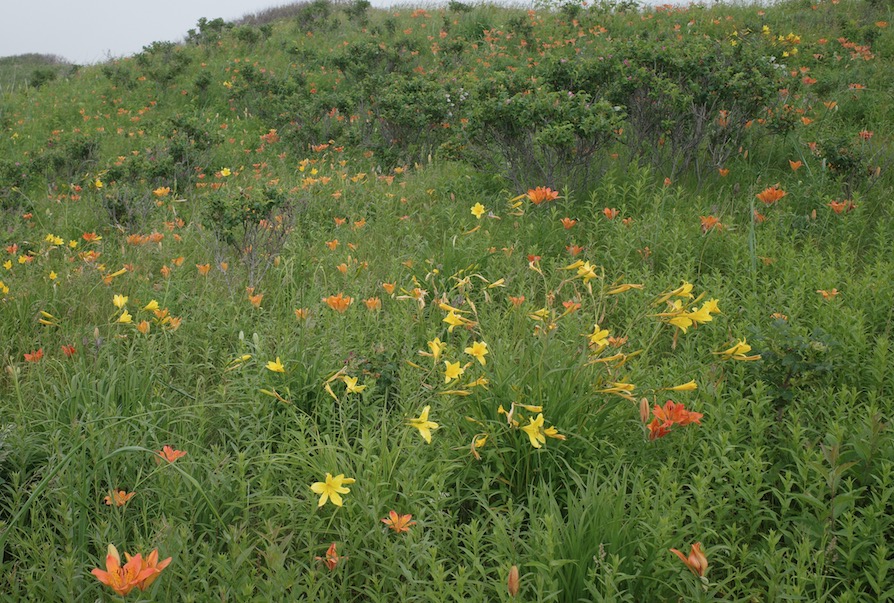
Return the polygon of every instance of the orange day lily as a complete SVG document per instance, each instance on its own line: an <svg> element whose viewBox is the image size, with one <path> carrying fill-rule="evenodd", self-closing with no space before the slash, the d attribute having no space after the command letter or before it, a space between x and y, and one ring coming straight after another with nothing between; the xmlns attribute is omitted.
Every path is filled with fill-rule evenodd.
<svg viewBox="0 0 894 603"><path fill-rule="evenodd" d="M336 544L334 541L329 547L326 553L325 557L315 557L315 560L324 562L328 569L332 571L335 569L339 561L348 557L346 556L339 556L336 550Z"/></svg>
<svg viewBox="0 0 894 603"><path fill-rule="evenodd" d="M409 531L410 526L416 525L416 521L411 521L412 514L400 515L392 509L389 513L389 517L380 519L388 528L393 530L397 533L405 532Z"/></svg>
<svg viewBox="0 0 894 603"><path fill-rule="evenodd" d="M533 204L538 205L544 202L551 201L557 199L560 194L548 187L540 187L540 186L527 191L527 197Z"/></svg>
<svg viewBox="0 0 894 603"><path fill-rule="evenodd" d="M701 543L697 542L692 544L690 553L688 557L684 556L679 550L672 548L669 550L679 557L694 574L699 577L704 577L708 569L708 562L706 557L701 550Z"/></svg>
<svg viewBox="0 0 894 603"><path fill-rule="evenodd" d="M784 190L780 189L777 184L763 190L762 192L755 195L761 202L767 205L772 205L778 201L787 194Z"/></svg>
<svg viewBox="0 0 894 603"><path fill-rule="evenodd" d="M160 458L172 463L179 459L188 453L184 451L177 450L166 444L161 451L156 451L156 453Z"/></svg>
<svg viewBox="0 0 894 603"><path fill-rule="evenodd" d="M110 495L104 498L104 504L111 507L113 503L117 507L123 507L136 493L132 492L128 493L123 490L114 490L110 492Z"/></svg>
<svg viewBox="0 0 894 603"><path fill-rule="evenodd" d="M353 298L344 296L341 292L337 295L332 295L322 299L332 309L340 313L344 313L353 302Z"/></svg>
<svg viewBox="0 0 894 603"><path fill-rule="evenodd" d="M157 548L145 559L139 554L132 557L126 553L126 562L122 567L120 556L114 545L109 544L106 559L106 570L95 568L91 572L99 581L113 589L118 594L125 596L135 587L143 591L151 585L160 573L171 561L171 557L159 562Z"/></svg>
<svg viewBox="0 0 894 603"><path fill-rule="evenodd" d="M43 349L41 348L36 351L29 353L24 353L24 357L25 361L34 363L38 362L42 359L43 355Z"/></svg>

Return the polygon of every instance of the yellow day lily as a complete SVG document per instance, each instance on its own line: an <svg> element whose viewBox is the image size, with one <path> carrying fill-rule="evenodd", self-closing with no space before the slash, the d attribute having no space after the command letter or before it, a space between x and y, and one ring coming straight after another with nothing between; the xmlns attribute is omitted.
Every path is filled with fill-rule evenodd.
<svg viewBox="0 0 894 603"><path fill-rule="evenodd" d="M433 357L434 361L437 362L440 355L446 348L447 346L446 342L443 342L437 337L427 343L430 350L430 356ZM423 352L420 352L420 354L427 355Z"/></svg>
<svg viewBox="0 0 894 603"><path fill-rule="evenodd" d="M600 329L599 325L595 323L593 333L586 335L589 341L589 345L593 348L593 353L598 353L604 349L608 344L609 331L606 329Z"/></svg>
<svg viewBox="0 0 894 603"><path fill-rule="evenodd" d="M363 391L368 385L357 385L358 378L345 375L341 378L347 387L346 393L359 393Z"/></svg>
<svg viewBox="0 0 894 603"><path fill-rule="evenodd" d="M759 355L746 356L747 353L751 351L751 346L747 343L746 338L738 341L735 345L728 349L718 352L712 352L717 355L720 355L723 360L728 360L751 361L758 360L762 357Z"/></svg>
<svg viewBox="0 0 894 603"><path fill-rule="evenodd" d="M485 342L475 342L470 346L465 348L464 352L475 357L481 365L486 365L486 358L483 356L488 355L489 351Z"/></svg>
<svg viewBox="0 0 894 603"><path fill-rule="evenodd" d="M584 283L587 283L598 276L595 272L595 266L593 266L588 262L584 262L577 270L577 275L583 279Z"/></svg>
<svg viewBox="0 0 894 603"><path fill-rule="evenodd" d="M546 319L549 315L549 310L545 307L527 315L531 320L542 321Z"/></svg>
<svg viewBox="0 0 894 603"><path fill-rule="evenodd" d="M125 309L120 316L117 321L118 323L127 324L131 323L132 321L132 317L126 309Z"/></svg>
<svg viewBox="0 0 894 603"><path fill-rule="evenodd" d="M230 361L225 369L227 371L235 370L242 367L243 364L253 357L249 354L244 354ZM149 323L145 321L141 324L145 323L146 332L148 333ZM140 328L138 325L138 329Z"/></svg>
<svg viewBox="0 0 894 603"><path fill-rule="evenodd" d="M486 208L479 202L471 207L471 212L477 219L481 219L482 215L486 212Z"/></svg>
<svg viewBox="0 0 894 603"><path fill-rule="evenodd" d="M121 309L127 304L129 297L116 294L113 298L113 304L119 309Z"/></svg>
<svg viewBox="0 0 894 603"><path fill-rule="evenodd" d="M265 366L269 370L273 372L281 373L285 373L285 369L283 364L278 356L274 361L268 361Z"/></svg>
<svg viewBox="0 0 894 603"><path fill-rule="evenodd" d="M620 284L612 287L606 291L606 295L614 295L623 293L634 289L641 290L644 286L641 284Z"/></svg>
<svg viewBox="0 0 894 603"><path fill-rule="evenodd" d="M605 393L614 394L626 399L633 401L632 393L636 386L634 384L622 382L614 382L609 384L609 387L603 389L597 390L597 393Z"/></svg>
<svg viewBox="0 0 894 603"><path fill-rule="evenodd" d="M311 485L311 490L320 496L318 503L318 507L322 507L329 500L335 505L339 507L343 505L341 494L346 494L351 491L343 486L355 483L356 480L352 478L346 478L343 473L334 477L327 472L324 482L316 482Z"/></svg>
<svg viewBox="0 0 894 603"><path fill-rule="evenodd" d="M711 314L720 313L718 305L718 300L714 299L710 299L702 305L701 309L686 313L686 317L690 319L696 327L699 323L703 323L712 321L712 317Z"/></svg>
<svg viewBox="0 0 894 603"><path fill-rule="evenodd" d="M159 304L155 299L149 301L143 308L143 310L148 311L154 311L159 309Z"/></svg>
<svg viewBox="0 0 894 603"><path fill-rule="evenodd" d="M683 384L671 387L666 388L662 388L661 392L662 391L692 391L697 390L698 386L695 380L691 380L691 381Z"/></svg>
<svg viewBox="0 0 894 603"><path fill-rule="evenodd" d="M452 380L457 379L464 373L464 369L458 361L454 363L445 360L444 362L446 366L445 371L445 383L450 383Z"/></svg>
<svg viewBox="0 0 894 603"><path fill-rule="evenodd" d="M622 353L618 353L611 356L600 358L594 358L588 361L586 365L600 364L598 363L607 364L614 363L613 368L619 368L625 364L628 360L641 354L643 350L638 350L628 354Z"/></svg>
<svg viewBox="0 0 894 603"><path fill-rule="evenodd" d="M559 434L555 427L551 427L544 429L544 418L542 412L535 418L529 418L529 424L521 428L528 436L532 446L538 449L546 442L546 437L550 437L556 439L564 440L565 436Z"/></svg>
<svg viewBox="0 0 894 603"><path fill-rule="evenodd" d="M574 270L578 269L584 265L584 261L582 260L578 260L560 269L565 270Z"/></svg>
<svg viewBox="0 0 894 603"><path fill-rule="evenodd" d="M690 299L693 297L692 292L693 285L685 281L681 286L668 292L663 293L652 305L660 305L674 297L678 297Z"/></svg>
<svg viewBox="0 0 894 603"><path fill-rule="evenodd" d="M480 461L482 456L478 453L478 449L483 447L486 443L488 438L488 434L477 434L473 438L470 448L470 452L475 459Z"/></svg>
<svg viewBox="0 0 894 603"><path fill-rule="evenodd" d="M458 314L467 313L468 311L457 308L446 303L442 301L438 303L438 307L442 310L446 312L452 312Z"/></svg>
<svg viewBox="0 0 894 603"><path fill-rule="evenodd" d="M452 309L447 316L442 320L449 325L448 332L452 333L454 328L457 326L466 325L473 325L474 322L461 316L456 314Z"/></svg>
<svg viewBox="0 0 894 603"><path fill-rule="evenodd" d="M488 390L489 380L484 377L480 377L472 382L468 383L465 387L471 388L476 387L481 387Z"/></svg>
<svg viewBox="0 0 894 603"><path fill-rule="evenodd" d="M430 406L425 406L422 411L419 417L408 419L408 424L413 427L419 430L420 434L427 444L430 444L431 440L431 431L439 428L439 424L428 420L430 410Z"/></svg>

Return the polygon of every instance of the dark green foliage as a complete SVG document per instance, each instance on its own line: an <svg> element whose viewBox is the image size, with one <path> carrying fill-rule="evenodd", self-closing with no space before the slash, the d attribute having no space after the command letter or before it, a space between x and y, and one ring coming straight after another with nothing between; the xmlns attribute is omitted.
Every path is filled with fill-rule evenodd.
<svg viewBox="0 0 894 603"><path fill-rule="evenodd" d="M31 74L29 78L29 84L35 88L39 88L44 85L55 80L58 75L58 70L51 68L45 67L35 69Z"/></svg>
<svg viewBox="0 0 894 603"><path fill-rule="evenodd" d="M800 390L821 384L834 376L840 356L838 343L834 340L821 328L817 328L808 334L790 325L787 320L776 319L765 330L756 332L753 338L753 353L761 355L761 361L755 366L762 380L773 386L779 403L790 401Z"/></svg>
<svg viewBox="0 0 894 603"><path fill-rule="evenodd" d="M167 85L184 72L192 61L191 55L183 51L183 48L171 42L156 42L144 47L142 52L135 55L135 62L145 73L147 78L162 85Z"/></svg>
<svg viewBox="0 0 894 603"><path fill-rule="evenodd" d="M216 18L210 21L205 17L198 19L197 28L188 30L186 41L191 44L212 46L220 40L224 32L233 26L227 23L221 18Z"/></svg>
<svg viewBox="0 0 894 603"><path fill-rule="evenodd" d="M569 89L552 90L542 87L530 89L521 77L499 73L495 78L482 83L471 96L471 109L465 110L473 116L468 142L471 152L482 162L488 162L509 177L516 189L522 190L539 185L546 185L556 188L567 185L577 188L585 186L591 172L600 170L593 157L614 142L624 119L623 109L611 106L606 100L596 99L586 92Z"/></svg>

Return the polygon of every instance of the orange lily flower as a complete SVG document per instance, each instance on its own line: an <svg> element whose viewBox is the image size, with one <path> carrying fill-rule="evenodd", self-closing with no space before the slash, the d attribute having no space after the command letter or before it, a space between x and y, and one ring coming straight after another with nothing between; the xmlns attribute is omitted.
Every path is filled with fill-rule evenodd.
<svg viewBox="0 0 894 603"><path fill-rule="evenodd" d="M122 566L120 556L116 548L110 543L106 558L106 571L95 568L91 572L99 581L113 589L118 594L125 596L136 586L157 572L157 568L143 568L143 561L139 553L134 557L128 557L126 565Z"/></svg>
<svg viewBox="0 0 894 603"><path fill-rule="evenodd" d="M700 420L704 414L691 411L687 411L684 404L675 404L672 400L668 400L663 408L657 405L653 408L653 413L656 419L660 420L668 427L675 423L684 426L693 423L700 424Z"/></svg>
<svg viewBox="0 0 894 603"><path fill-rule="evenodd" d="M42 347L36 351L29 353L24 353L24 357L25 361L35 363L40 361L43 356L43 352Z"/></svg>
<svg viewBox="0 0 894 603"><path fill-rule="evenodd" d="M161 451L156 451L156 453L160 458L172 463L179 459L188 453L184 451L177 450L166 444Z"/></svg>
<svg viewBox="0 0 894 603"><path fill-rule="evenodd" d="M118 507L124 506L135 494L135 492L128 493L123 490L113 490L110 494L104 498L104 504L111 507L113 503Z"/></svg>
<svg viewBox="0 0 894 603"><path fill-rule="evenodd" d="M169 565L172 559L171 556L160 562L158 560L158 549L152 551L148 557L141 558L141 575L148 571L153 572L141 579L138 579L136 585L141 591L145 591L157 578L161 571ZM129 555L124 553L129 562L131 559Z"/></svg>
<svg viewBox="0 0 894 603"><path fill-rule="evenodd" d="M315 557L315 560L324 562L327 567L330 571L335 569L339 561L348 557L346 556L339 556L336 550L336 544L334 541L329 547L326 553L325 557Z"/></svg>
<svg viewBox="0 0 894 603"><path fill-rule="evenodd" d="M405 532L409 531L410 526L416 525L416 521L411 521L412 514L400 515L392 509L389 513L389 517L380 519L382 522L386 524L387 527L393 530L397 533Z"/></svg>
<svg viewBox="0 0 894 603"><path fill-rule="evenodd" d="M332 295L322 300L332 309L340 313L344 313L353 302L353 298L344 296L341 292L337 295Z"/></svg>
<svg viewBox="0 0 894 603"><path fill-rule="evenodd" d="M784 190L780 189L777 184L766 189L756 195L756 197L765 204L770 205L775 203L787 194Z"/></svg>
<svg viewBox="0 0 894 603"><path fill-rule="evenodd" d="M694 574L699 577L704 577L708 569L708 562L706 557L701 550L701 543L697 542L692 544L690 553L688 557L684 556L679 550L671 548L670 551L678 556Z"/></svg>
<svg viewBox="0 0 894 603"><path fill-rule="evenodd" d="M527 197L533 204L538 205L542 203L558 199L559 193L548 187L537 187L527 191Z"/></svg>
<svg viewBox="0 0 894 603"><path fill-rule="evenodd" d="M701 228L704 235L710 230L715 229L718 231L722 231L724 228L724 226L717 217L713 216L700 216Z"/></svg>

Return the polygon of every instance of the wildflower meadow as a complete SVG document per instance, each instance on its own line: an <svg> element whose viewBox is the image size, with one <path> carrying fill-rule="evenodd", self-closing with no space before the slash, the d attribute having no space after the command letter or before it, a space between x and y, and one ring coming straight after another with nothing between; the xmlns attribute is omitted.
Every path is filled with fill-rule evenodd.
<svg viewBox="0 0 894 603"><path fill-rule="evenodd" d="M894 148L894 9L881 0L790 0L769 4L642 6L627 1L507 7L451 1L445 6L373 8L365 1L314 0L247 16L236 23L204 18L178 42L155 42L138 54L91 66L40 67L32 81L0 86L0 601L753 601L874 602L894 600L894 456L890 425L894 404Z"/></svg>

